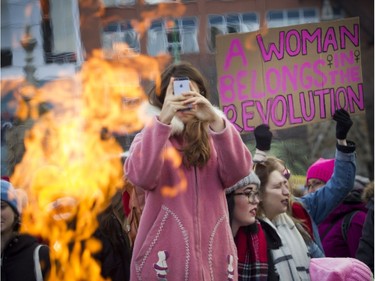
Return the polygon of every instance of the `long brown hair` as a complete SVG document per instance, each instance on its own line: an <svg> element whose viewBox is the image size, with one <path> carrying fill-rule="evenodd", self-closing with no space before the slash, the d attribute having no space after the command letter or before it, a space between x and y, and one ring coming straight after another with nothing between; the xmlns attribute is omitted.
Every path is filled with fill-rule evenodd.
<svg viewBox="0 0 375 281"><path fill-rule="evenodd" d="M195 119L186 124L183 133L184 142L183 153L183 161L186 167L195 166L201 167L206 164L210 157L210 147L208 131L208 122L205 122ZM149 92L149 103L161 109L164 102L166 93L171 77L187 77L196 83L199 89L201 95L208 99L208 89L206 81L198 69L187 62L181 62L174 64L172 64L165 69L161 75L161 81L160 88L156 85L153 86ZM156 90L160 89L160 91Z"/></svg>
<svg viewBox="0 0 375 281"><path fill-rule="evenodd" d="M260 196L262 197L265 191L265 188L268 183L269 176L272 172L276 170L281 172L280 169L282 167L286 168L284 161L278 158L274 157L268 157L264 162L258 163L254 166L255 172L259 178L261 183L259 188ZM293 196L289 186L289 179L288 181L288 186L290 193L290 200L289 198L290 205L286 213L292 219L305 242L309 242L312 241L312 238L307 231L307 227L305 223L300 219L296 218L292 215L291 206L292 202L294 202ZM261 201L258 209L258 213L264 215L263 206L263 202Z"/></svg>

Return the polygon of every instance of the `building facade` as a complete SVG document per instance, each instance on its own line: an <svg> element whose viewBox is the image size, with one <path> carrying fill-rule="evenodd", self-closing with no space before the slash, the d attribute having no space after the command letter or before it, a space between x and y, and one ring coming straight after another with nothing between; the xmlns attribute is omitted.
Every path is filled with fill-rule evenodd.
<svg viewBox="0 0 375 281"><path fill-rule="evenodd" d="M366 114L358 128L365 128L369 140L362 152L371 177L373 177L374 133L373 127L374 66L373 45L374 23L374 1L367 0L359 6L349 0L285 0L281 1L261 0L185 0L181 2L152 0L4 0L1 3L1 27L2 35L1 46L2 52L1 65L2 81L23 77L26 60L26 53L20 42L25 35L26 26L30 27L31 36L35 38L37 43L33 51L33 64L36 68L35 75L37 79L45 81L74 75L95 50L101 50L108 60L115 60L124 55L131 54L141 54L154 57L170 55L172 60L188 60L198 67L208 79L212 91L211 99L214 104L219 104L216 86L215 35L254 31L264 27L270 28L357 16L360 17L362 57L362 68L365 94ZM309 135L311 145L316 145L315 139L320 139L315 133L304 128L293 132L298 135ZM321 152L324 146L332 146L323 142L309 151ZM320 155L309 155L313 160ZM287 135L293 134L292 130Z"/></svg>

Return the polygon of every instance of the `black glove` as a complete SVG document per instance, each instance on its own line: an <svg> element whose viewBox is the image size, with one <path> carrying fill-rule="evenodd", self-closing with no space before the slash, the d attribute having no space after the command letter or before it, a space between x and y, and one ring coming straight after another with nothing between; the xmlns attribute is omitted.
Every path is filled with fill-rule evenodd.
<svg viewBox="0 0 375 281"><path fill-rule="evenodd" d="M269 126L265 124L261 124L255 128L254 132L256 144L256 148L263 151L267 151L270 150L272 138L273 135L269 128Z"/></svg>
<svg viewBox="0 0 375 281"><path fill-rule="evenodd" d="M333 116L333 120L335 120L337 122L336 127L336 138L341 140L346 139L347 134L353 124L353 122L350 117L349 113L343 109L340 109L336 110Z"/></svg>

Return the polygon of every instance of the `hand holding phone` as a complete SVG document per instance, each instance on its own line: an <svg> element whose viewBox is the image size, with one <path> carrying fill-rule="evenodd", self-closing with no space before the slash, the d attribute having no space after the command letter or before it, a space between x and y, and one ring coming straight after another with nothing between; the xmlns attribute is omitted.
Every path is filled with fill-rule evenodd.
<svg viewBox="0 0 375 281"><path fill-rule="evenodd" d="M190 82L188 77L176 77L173 82L174 94L176 96L182 95L182 93L185 93L190 92Z"/></svg>

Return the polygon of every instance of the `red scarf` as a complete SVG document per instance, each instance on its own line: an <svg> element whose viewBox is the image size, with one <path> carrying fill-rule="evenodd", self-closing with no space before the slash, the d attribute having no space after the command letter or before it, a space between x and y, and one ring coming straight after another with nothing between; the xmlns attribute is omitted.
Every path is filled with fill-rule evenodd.
<svg viewBox="0 0 375 281"><path fill-rule="evenodd" d="M305 209L301 204L297 202L293 202L292 205L292 216L302 221L303 222L303 226L305 229L309 234L312 239L314 239L314 238L311 219L308 213Z"/></svg>
<svg viewBox="0 0 375 281"><path fill-rule="evenodd" d="M239 280L267 280L268 269L267 248L267 244L264 232L259 222L257 222L253 229L257 231L248 231L248 229L244 227L240 227L235 238L235 242L237 247L238 255L238 268Z"/></svg>

